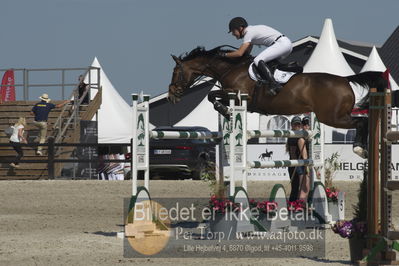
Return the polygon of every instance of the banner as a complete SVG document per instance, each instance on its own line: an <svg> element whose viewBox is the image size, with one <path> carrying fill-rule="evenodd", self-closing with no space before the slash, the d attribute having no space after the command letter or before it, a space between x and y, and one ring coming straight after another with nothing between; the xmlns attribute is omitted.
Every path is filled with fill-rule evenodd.
<svg viewBox="0 0 399 266"><path fill-rule="evenodd" d="M15 101L15 90L14 71L12 70L7 70L4 74L2 81L2 84L0 92L1 98L1 102L14 101Z"/></svg>

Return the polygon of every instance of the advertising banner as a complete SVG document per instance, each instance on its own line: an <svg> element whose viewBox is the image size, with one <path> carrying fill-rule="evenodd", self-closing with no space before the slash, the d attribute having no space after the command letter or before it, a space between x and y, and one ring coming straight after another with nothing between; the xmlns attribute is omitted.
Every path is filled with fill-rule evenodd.
<svg viewBox="0 0 399 266"><path fill-rule="evenodd" d="M15 95L15 88L14 71L12 70L7 70L4 74L2 80L2 85L0 91L1 98L1 102L14 101L16 100Z"/></svg>

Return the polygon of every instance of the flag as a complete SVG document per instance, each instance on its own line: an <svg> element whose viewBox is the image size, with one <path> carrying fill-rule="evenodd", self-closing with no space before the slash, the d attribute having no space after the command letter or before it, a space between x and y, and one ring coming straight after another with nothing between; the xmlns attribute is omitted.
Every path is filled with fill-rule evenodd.
<svg viewBox="0 0 399 266"><path fill-rule="evenodd" d="M390 74L390 70L388 69L387 68L385 72L383 72L383 76L386 81L387 81L388 89L389 89L391 88L390 83L390 78L389 80Z"/></svg>
<svg viewBox="0 0 399 266"><path fill-rule="evenodd" d="M4 74L2 81L2 85L0 90L1 100L2 102L11 101L15 101L15 90L14 71L12 70L7 70Z"/></svg>

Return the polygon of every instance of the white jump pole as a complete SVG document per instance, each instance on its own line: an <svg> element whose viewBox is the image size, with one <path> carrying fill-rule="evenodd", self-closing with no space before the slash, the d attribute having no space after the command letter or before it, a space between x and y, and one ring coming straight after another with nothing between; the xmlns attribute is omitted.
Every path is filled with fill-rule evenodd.
<svg viewBox="0 0 399 266"><path fill-rule="evenodd" d="M229 160L230 174L229 178L230 184L230 190L229 194L231 197L234 196L235 190L235 144L234 127L235 127L234 123L235 119L234 117L236 112L235 111L235 97L236 97L234 93L229 93L228 98L229 96L229 105L231 109L230 125L229 146Z"/></svg>
<svg viewBox="0 0 399 266"><path fill-rule="evenodd" d="M132 145L132 149L131 154L132 152L131 161L131 166L132 186L132 194L133 196L137 195L137 112L138 98L138 94L132 94L132 110L133 114L132 129L133 136Z"/></svg>

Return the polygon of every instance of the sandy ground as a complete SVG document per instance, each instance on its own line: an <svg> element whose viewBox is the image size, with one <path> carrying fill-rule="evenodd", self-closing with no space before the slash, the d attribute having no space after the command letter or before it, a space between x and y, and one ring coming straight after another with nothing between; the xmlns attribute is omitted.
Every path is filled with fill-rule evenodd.
<svg viewBox="0 0 399 266"><path fill-rule="evenodd" d="M327 230L326 258L263 258L249 259L245 258L235 259L207 258L195 259L156 259L152 258L144 259L123 258L123 241L116 237L116 232L120 232L123 219L123 199L131 196L131 181L72 181L56 180L54 181L0 181L0 265L161 265L192 265L200 263L206 265L350 265L349 258L348 241ZM156 197L164 197L168 195L182 197L208 197L210 193L208 185L200 181L182 180L180 181L151 181L151 196ZM356 201L359 182L335 182L336 186L346 192L346 218L352 217L352 206ZM248 191L251 196L258 197L268 195L274 182L250 182ZM399 210L399 202L395 201L394 210ZM397 223L398 212L394 212Z"/></svg>

